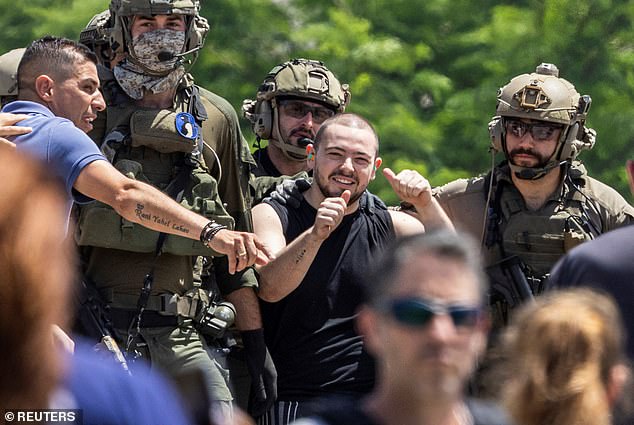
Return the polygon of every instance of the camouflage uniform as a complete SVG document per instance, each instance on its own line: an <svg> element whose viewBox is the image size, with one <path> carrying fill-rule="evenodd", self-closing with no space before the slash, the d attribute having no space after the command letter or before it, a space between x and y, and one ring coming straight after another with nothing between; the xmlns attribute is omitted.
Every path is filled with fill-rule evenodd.
<svg viewBox="0 0 634 425"><path fill-rule="evenodd" d="M551 195L545 205L537 211L529 211L525 206L520 194L511 182L509 166L505 162L493 170L499 188L498 205L490 208L498 211L495 240L483 251L485 266L491 266L500 262L505 256L518 256L524 265L524 271L534 293L540 293L550 270L560 257L579 243L632 222L634 215L634 210L619 193L610 187L588 176L583 166L578 163L573 164L568 172L572 179L562 181L557 191ZM466 231L476 238L481 240L484 226L487 186L490 175L467 179L460 179L435 189L436 198L457 227ZM494 305L506 315L507 305ZM494 311L497 325L500 321L500 311ZM504 246L504 254L500 249L500 244Z"/></svg>
<svg viewBox="0 0 634 425"><path fill-rule="evenodd" d="M156 55L143 49L153 49L153 35L169 42L176 31L146 33L135 39L137 49L131 55L128 27L134 14L149 15L185 14L188 25L183 51L202 45L207 28L205 19L198 15L199 1L168 1L112 0L110 11L97 15L82 35L95 41L105 40L107 44L99 47L114 52L126 45L127 59L112 70L101 69L102 86L108 105L107 113L101 115L90 135L106 155L122 173L153 185L167 192L175 188L181 204L232 229L251 231L249 186L250 170L254 162L239 127L236 112L226 100L195 85L178 60L173 57L154 65L166 68L166 76L153 79L147 77L145 69ZM95 285L111 310L113 322L124 342L135 329L129 327L139 312L139 298L148 274L153 276L150 295L140 320L140 333L131 347L147 355L152 363L175 375L193 370L203 373L207 392L214 401L228 402L232 400L226 371L217 363L215 347L210 347L195 325L195 319L209 302L209 292L200 287L202 257L214 254L199 242L170 235L164 241L159 254L155 253L159 234L125 220L107 205L96 203L80 210L76 240L81 248L84 277ZM208 258L213 263L212 280L226 291L244 285L257 285L252 269L229 276L225 257ZM170 89L178 84L172 107L160 110L140 107L133 100L142 92ZM138 42L147 34L150 43ZM198 128L202 137L193 137ZM193 117L195 122L179 122ZM180 52L168 49L166 54ZM98 34L107 34L100 40Z"/></svg>
<svg viewBox="0 0 634 425"><path fill-rule="evenodd" d="M585 169L575 158L581 150L591 148L595 142L595 132L585 127L585 119L590 102L589 96L580 96L571 84L558 76L558 70L551 64L542 64L535 73L520 75L499 90L497 115L490 125L493 149L507 154L504 122L508 119L529 119L562 125L561 135L553 155L544 167L528 169L503 161L485 176L455 181L435 189L435 196L457 228L464 229L482 242L485 261L492 285L490 299L495 330L506 323L510 310L525 300L526 295L540 294L551 268L561 256L578 244L621 226L631 223L634 217L634 209L612 188L588 176ZM512 172L519 178L538 179L557 167L561 166L563 177L555 191L538 210L529 210L511 178ZM520 270L532 294L522 294L510 272L511 265L513 270Z"/></svg>

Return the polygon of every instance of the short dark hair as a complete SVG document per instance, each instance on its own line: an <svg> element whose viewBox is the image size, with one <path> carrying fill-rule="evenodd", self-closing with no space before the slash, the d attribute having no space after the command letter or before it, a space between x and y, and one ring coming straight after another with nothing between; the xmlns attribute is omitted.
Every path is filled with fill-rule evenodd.
<svg viewBox="0 0 634 425"><path fill-rule="evenodd" d="M462 264L475 275L481 300L483 301L488 288L482 265L479 247L470 235L445 229L439 229L425 233L421 233L403 237L398 239L386 250L381 258L371 269L364 281L364 289L365 301L371 305L376 306L385 301L391 294L395 279L397 279L401 270L409 263L421 256L430 256L457 262Z"/></svg>
<svg viewBox="0 0 634 425"><path fill-rule="evenodd" d="M326 130L333 125L341 125L346 127L367 130L373 133L376 143L376 153L378 156L379 146L379 140L377 132L369 121L357 114L351 113L341 113L330 118L323 122L318 131L315 137L313 145L316 150Z"/></svg>
<svg viewBox="0 0 634 425"><path fill-rule="evenodd" d="M18 67L18 91L25 89L33 89L31 86L39 75L50 75L61 80L69 79L73 74L75 64L82 63L88 61L97 65L97 58L93 52L87 47L75 41L69 39L47 35L32 42L26 49Z"/></svg>

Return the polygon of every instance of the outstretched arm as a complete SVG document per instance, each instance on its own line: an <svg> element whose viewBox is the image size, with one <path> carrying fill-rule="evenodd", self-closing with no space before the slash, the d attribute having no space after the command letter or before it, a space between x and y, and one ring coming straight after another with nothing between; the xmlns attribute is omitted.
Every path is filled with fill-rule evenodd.
<svg viewBox="0 0 634 425"><path fill-rule="evenodd" d="M396 174L390 168L384 168L383 174L391 185L394 191L402 201L412 204L416 210L415 215L428 230L434 228L454 228L453 224L443 209L437 201L432 195L431 187L428 181L416 171L410 170L404 170Z"/></svg>
<svg viewBox="0 0 634 425"><path fill-rule="evenodd" d="M75 182L74 188L83 194L113 207L118 214L130 221L140 224L153 230L198 240L203 229L210 220L184 208L168 196L152 186L124 176L107 161L98 160L91 163L83 169ZM229 271L233 273L253 264L267 264L270 252L253 233L232 231L226 229L218 232L211 240L208 246L218 253L228 255Z"/></svg>
<svg viewBox="0 0 634 425"><path fill-rule="evenodd" d="M257 236L274 251L276 259L259 268L260 280L260 287L258 295L265 301L274 302L281 300L300 285L315 258L323 242L342 221L350 195L350 191L344 191L341 197L326 198L319 206L314 224L285 247L285 240L280 220L272 207L266 204L259 204L253 209L254 229Z"/></svg>

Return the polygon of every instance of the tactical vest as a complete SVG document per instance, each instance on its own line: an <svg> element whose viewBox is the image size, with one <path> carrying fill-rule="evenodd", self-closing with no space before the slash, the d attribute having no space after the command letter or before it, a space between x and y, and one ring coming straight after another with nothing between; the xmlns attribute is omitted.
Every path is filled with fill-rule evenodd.
<svg viewBox="0 0 634 425"><path fill-rule="evenodd" d="M491 303L494 328L499 328L507 322L509 310L526 300L521 295L521 288L508 267L517 267L526 279L527 289L534 295L541 293L551 269L564 254L576 246L599 235L603 228L600 215L590 199L580 190L586 183L580 170L572 168L562 184L562 192L557 200L550 199L538 212L528 210L520 193L497 168L492 193L485 243L491 266L487 268L491 286L490 303ZM531 293L523 295L531 297Z"/></svg>
<svg viewBox="0 0 634 425"><path fill-rule="evenodd" d="M584 208L585 199L577 190L569 191L569 195L560 203L553 205L547 205L541 212L530 211L525 208L523 199L518 191L504 191L500 200L500 212L502 216L501 237L501 244L506 256L517 255L526 267L526 271L533 277L541 278L548 274L553 265L567 252L575 246L596 236L589 232L585 223L590 219Z"/></svg>
<svg viewBox="0 0 634 425"><path fill-rule="evenodd" d="M128 177L148 183L162 190L173 184L182 167L189 167L188 178L183 187L180 202L182 206L230 228L234 228L234 220L224 207L218 193L217 181L211 176L202 157L192 158L191 154L197 149L196 141L181 135L176 129L176 114L187 110L185 103L175 110L142 109L130 104L109 107L105 138L100 148L118 170ZM81 207L75 238L79 246L91 246L137 252L154 252L159 233L127 220L119 215L108 205L98 202ZM170 234L163 245L162 252L182 256L211 255L212 251L196 240ZM202 106L211 105L209 101L199 96ZM169 226L177 224L163 223Z"/></svg>

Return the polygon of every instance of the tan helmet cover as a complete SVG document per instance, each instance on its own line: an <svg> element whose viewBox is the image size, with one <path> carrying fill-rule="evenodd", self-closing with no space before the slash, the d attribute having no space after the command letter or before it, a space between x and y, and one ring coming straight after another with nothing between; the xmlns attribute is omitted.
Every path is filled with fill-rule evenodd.
<svg viewBox="0 0 634 425"><path fill-rule="evenodd" d="M267 75L263 82L259 87L255 100L245 99L242 109L244 116L252 123L254 133L262 139L270 139L273 125L273 111L276 105L274 99L281 96L290 97L295 97L306 100L318 102L330 107L339 113L344 111L350 100L350 93L348 84L341 84L335 75L320 61L299 58L285 62L274 67Z"/></svg>
<svg viewBox="0 0 634 425"><path fill-rule="evenodd" d="M559 140L560 148L556 150L553 161L565 161L574 159L583 150L591 149L596 141L596 132L584 126L591 102L590 96L581 96L570 82L559 77L559 70L554 64L542 63L536 69L534 73L516 76L506 85L499 89L497 99L496 115L489 124L491 139L491 147L496 151L505 152L505 139L504 118L510 118L531 119L560 124L564 126Z"/></svg>
<svg viewBox="0 0 634 425"><path fill-rule="evenodd" d="M18 80L17 76L19 64L25 51L25 48L17 48L19 49L14 49L0 56L0 97L2 100L2 104L9 100L7 97L13 98L18 96Z"/></svg>
<svg viewBox="0 0 634 425"><path fill-rule="evenodd" d="M580 96L573 85L565 79L557 77L559 72L555 65L544 63L537 67L535 73L523 74L513 78L509 83L498 91L496 115L504 117L515 117L546 121L567 125L571 125L575 119Z"/></svg>

